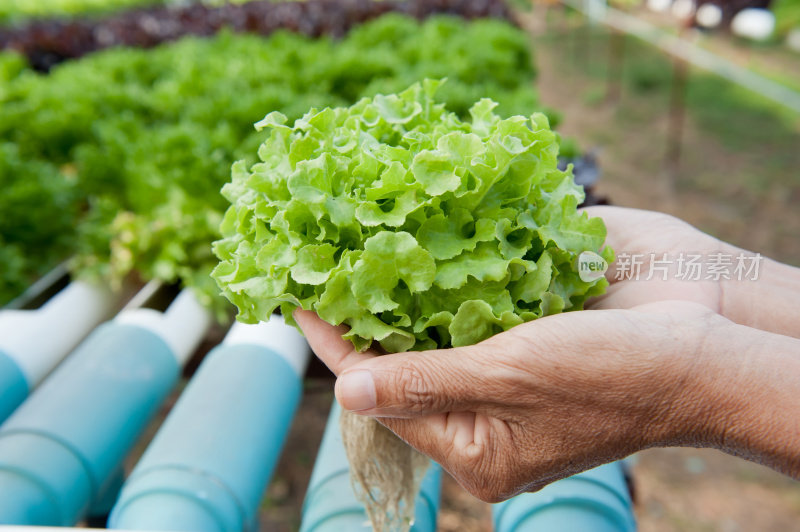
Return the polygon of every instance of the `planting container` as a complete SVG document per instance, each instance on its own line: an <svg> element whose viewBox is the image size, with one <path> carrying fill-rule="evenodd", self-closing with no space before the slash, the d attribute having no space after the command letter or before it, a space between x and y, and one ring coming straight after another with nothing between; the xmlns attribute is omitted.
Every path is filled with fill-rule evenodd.
<svg viewBox="0 0 800 532"><path fill-rule="evenodd" d="M524 532L545 531L556 532L579 531L606 532L633 532L636 528L629 491L620 462L613 462L553 483L534 493L524 493L493 507L493 519L496 532Z"/></svg>
<svg viewBox="0 0 800 532"><path fill-rule="evenodd" d="M69 284L39 308L32 310L0 310L0 424L24 401L28 395L99 323L110 315L117 300L106 288L84 282L76 281Z"/></svg>
<svg viewBox="0 0 800 532"><path fill-rule="evenodd" d="M141 308L124 309L114 320L99 327L78 348L7 421L0 429L0 524L73 525L107 493L123 460L178 378L180 368L205 333L211 317L189 291L183 291L164 312Z"/></svg>
<svg viewBox="0 0 800 532"><path fill-rule="evenodd" d="M369 529L367 515L361 502L358 501L351 485L349 466L342 440L339 425L341 407L334 400L309 485L303 507L301 532L362 532ZM435 532L440 498L441 480L441 467L432 462L416 499L415 519L411 530L415 532Z"/></svg>
<svg viewBox="0 0 800 532"><path fill-rule="evenodd" d="M269 322L250 325L236 322L222 344L209 353L129 478L109 520L109 528L148 530L183 530L196 532L238 530L258 530L257 513L262 494L272 475L302 393L302 379L309 357L309 346L295 329L285 324L281 316L273 316Z"/></svg>

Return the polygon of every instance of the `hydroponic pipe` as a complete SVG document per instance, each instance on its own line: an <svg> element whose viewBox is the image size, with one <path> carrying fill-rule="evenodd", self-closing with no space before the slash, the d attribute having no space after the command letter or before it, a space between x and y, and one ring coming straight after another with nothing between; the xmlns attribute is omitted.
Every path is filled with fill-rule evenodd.
<svg viewBox="0 0 800 532"><path fill-rule="evenodd" d="M525 493L493 506L493 519L496 532L524 532L545 531L560 532L589 530L593 532L631 532L636 530L629 491L620 462L614 462L553 483L535 493Z"/></svg>
<svg viewBox="0 0 800 532"><path fill-rule="evenodd" d="M341 407L334 401L319 450L304 503L302 514L301 532L363 532L368 519L363 506L357 499L350 482L349 466L342 441L339 425ZM412 532L434 532L436 528L441 486L441 469L439 465L432 462L428 472L423 480L420 492L416 498L415 520L411 528Z"/></svg>
<svg viewBox="0 0 800 532"><path fill-rule="evenodd" d="M98 494L87 511L85 517L86 525L91 528L100 527L105 528L108 517L121 492L125 479L125 470L123 465L120 465L107 481L103 491Z"/></svg>
<svg viewBox="0 0 800 532"><path fill-rule="evenodd" d="M0 310L0 424L21 404L28 395L78 344L94 328L112 312L116 299L107 289L80 281L69 284L39 308L34 310Z"/></svg>
<svg viewBox="0 0 800 532"><path fill-rule="evenodd" d="M302 393L302 380L310 354L308 345L301 335L276 314L268 322L255 325L235 323L222 344L210 352L183 393L126 483L109 519L109 528L136 530L179 530L202 532L257 530L257 512L264 490L272 475Z"/></svg>
<svg viewBox="0 0 800 532"><path fill-rule="evenodd" d="M185 289L164 312L140 308L124 310L113 320L97 328L77 349L0 428L0 524L54 525L68 526L77 522L114 480L114 473L177 380L181 366L197 346L210 322L210 316L189 291Z"/></svg>

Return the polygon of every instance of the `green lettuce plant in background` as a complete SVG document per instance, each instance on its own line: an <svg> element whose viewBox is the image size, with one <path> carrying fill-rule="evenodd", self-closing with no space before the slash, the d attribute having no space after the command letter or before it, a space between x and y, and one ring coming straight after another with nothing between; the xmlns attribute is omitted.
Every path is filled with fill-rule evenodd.
<svg viewBox="0 0 800 532"><path fill-rule="evenodd" d="M3 0L0 4L0 24L7 24L37 17L71 16L81 14L96 14L136 7L174 3L178 2L167 0Z"/></svg>
<svg viewBox="0 0 800 532"><path fill-rule="evenodd" d="M238 307L240 321L265 321L278 306L288 319L296 307L316 311L326 322L350 326L347 336L360 351L376 340L389 352L473 344L523 322L565 310L580 309L587 298L605 290L605 278L586 283L579 278L575 262L582 251L600 252L606 235L603 220L576 211L584 191L574 183L571 172L557 170L558 142L543 113L503 119L493 112L497 103L484 97L469 109L470 120L463 120L433 99L440 82L427 80L400 93L365 98L350 107L312 109L290 126L285 116L273 111L256 126L269 129L269 138L258 148L259 162L249 168L242 160L232 167L232 180L222 191L231 204L221 225L223 237L213 247L221 262L212 273L227 298ZM613 252L605 247L602 254L610 262Z"/></svg>
<svg viewBox="0 0 800 532"><path fill-rule="evenodd" d="M472 102L485 95L500 103L500 114L531 114L537 107L529 40L523 31L504 21L438 16L421 21L393 13L355 28L342 39L314 38L279 31L266 38L224 32L212 38L188 38L151 49L111 49L61 64L45 75L26 69L19 55L0 54L0 144L15 154L0 165L0 182L41 189L40 195L14 194L16 209L25 216L29 228L22 234L19 221L0 223L0 242L15 242L14 247L3 246L9 265L0 276L0 305L15 296L43 272L71 256L73 273L114 283L131 274L195 288L204 302L226 308L209 273L217 262L210 249L227 203L218 191L229 178L231 164L239 158L251 163L265 135L254 130L253 121L275 109L295 120L311 107L350 105L365 95L398 91L425 77L449 77L437 98L465 117ZM30 231L51 235L52 242L42 238L27 239ZM60 205L55 224L52 205ZM24 186L16 176L26 176Z"/></svg>

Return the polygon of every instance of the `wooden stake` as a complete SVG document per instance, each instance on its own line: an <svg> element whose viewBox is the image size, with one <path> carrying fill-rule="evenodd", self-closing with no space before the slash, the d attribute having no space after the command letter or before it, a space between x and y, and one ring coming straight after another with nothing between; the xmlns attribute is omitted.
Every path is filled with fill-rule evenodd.
<svg viewBox="0 0 800 532"><path fill-rule="evenodd" d="M667 146L665 162L665 169L673 192L677 189L685 116L685 102L688 72L688 66L686 61L676 57L673 61L673 75L670 93L667 138Z"/></svg>
<svg viewBox="0 0 800 532"><path fill-rule="evenodd" d="M622 32L613 28L610 34L608 46L607 89L607 93L606 98L608 103L615 105L619 102L621 93L626 37Z"/></svg>

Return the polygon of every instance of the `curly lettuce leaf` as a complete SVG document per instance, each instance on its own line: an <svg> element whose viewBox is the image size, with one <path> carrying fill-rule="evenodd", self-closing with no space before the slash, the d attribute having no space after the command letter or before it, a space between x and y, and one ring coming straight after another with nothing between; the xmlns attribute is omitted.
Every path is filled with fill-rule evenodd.
<svg viewBox="0 0 800 532"><path fill-rule="evenodd" d="M576 211L584 193L567 172L557 170L558 138L543 114L502 118L494 113L495 103L483 98L468 110L472 120L463 120L434 99L441 82L426 80L399 93L365 98L351 106L309 111L290 126L284 116L272 113L257 125L269 129L269 137L259 149L260 161L248 171L243 163L234 164L231 182L222 189L230 204L213 250L221 261L212 274L225 296L238 307L240 321L265 321L278 306L289 319L295 307L315 311L328 323L349 325L346 337L360 350L377 341L389 352L473 344L523 322L554 313L581 308L586 299L603 291L606 279L583 282L575 264L581 251L601 252L610 260L611 250L601 250L606 234L603 221Z"/></svg>

